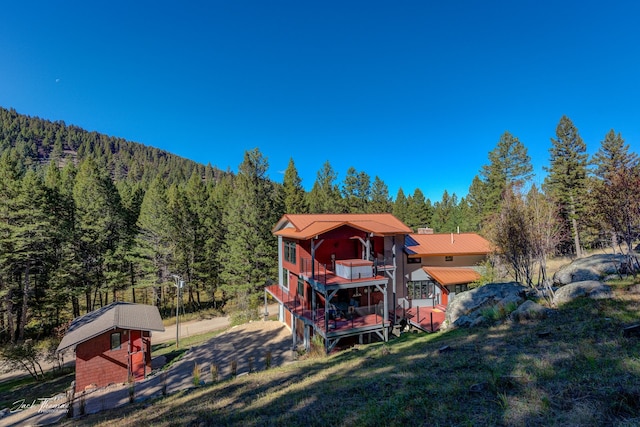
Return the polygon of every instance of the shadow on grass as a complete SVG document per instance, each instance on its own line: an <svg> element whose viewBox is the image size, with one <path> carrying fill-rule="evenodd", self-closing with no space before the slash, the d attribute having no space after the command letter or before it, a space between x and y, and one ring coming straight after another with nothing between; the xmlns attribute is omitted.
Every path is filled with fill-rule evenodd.
<svg viewBox="0 0 640 427"><path fill-rule="evenodd" d="M623 327L640 319L640 299L623 295L616 300L579 300L561 307L546 319L516 323L507 322L489 327L455 331L435 335L407 334L390 342L355 347L327 358L305 361L253 375L247 375L187 392L159 401L146 410L136 405L126 410L135 411L138 420L153 425L322 425L376 426L383 425L512 425L517 426L576 425L637 425L640 419L640 339L622 337ZM115 412L101 417L116 424L124 418ZM257 342L267 336L258 333L241 338L247 342Z"/></svg>

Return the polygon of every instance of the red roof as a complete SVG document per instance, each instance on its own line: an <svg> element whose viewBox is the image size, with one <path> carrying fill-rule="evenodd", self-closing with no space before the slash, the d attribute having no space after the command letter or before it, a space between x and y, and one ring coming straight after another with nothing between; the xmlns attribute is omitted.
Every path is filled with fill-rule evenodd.
<svg viewBox="0 0 640 427"><path fill-rule="evenodd" d="M273 229L273 235L302 240L307 240L319 235L330 231L342 226L350 226L356 229L371 233L380 236L388 235L409 234L412 230L391 214L285 214L278 222Z"/></svg>
<svg viewBox="0 0 640 427"><path fill-rule="evenodd" d="M485 255L491 253L491 246L489 242L481 236L475 233L464 233L456 234L453 233L449 234L411 234L407 240L406 247L407 252L410 257L433 256L462 255Z"/></svg>
<svg viewBox="0 0 640 427"><path fill-rule="evenodd" d="M426 273L439 283L444 286L471 283L481 278L480 274L474 270L469 268L451 267L432 267L426 266L422 268Z"/></svg>

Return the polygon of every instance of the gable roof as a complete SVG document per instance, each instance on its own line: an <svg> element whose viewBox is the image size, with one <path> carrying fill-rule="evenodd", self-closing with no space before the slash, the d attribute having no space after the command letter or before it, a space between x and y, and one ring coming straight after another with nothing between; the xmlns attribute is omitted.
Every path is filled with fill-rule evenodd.
<svg viewBox="0 0 640 427"><path fill-rule="evenodd" d="M115 302L88 313L73 320L57 349L58 352L79 344L115 328L149 331L164 331L165 329L157 307L149 305L137 304L122 302Z"/></svg>
<svg viewBox="0 0 640 427"><path fill-rule="evenodd" d="M489 242L481 236L475 233L466 233L452 234L411 234L407 239L405 245L405 251L410 257L433 256L462 255L485 255L491 253L491 246Z"/></svg>
<svg viewBox="0 0 640 427"><path fill-rule="evenodd" d="M481 275L476 271L470 268L450 267L432 267L426 266L422 269L436 281L440 284L444 286L462 284L470 283L480 279Z"/></svg>
<svg viewBox="0 0 640 427"><path fill-rule="evenodd" d="M287 214L282 217L274 227L272 231L274 235L295 239L303 240L307 240L319 235L343 226L350 226L354 228L380 236L390 235L407 234L413 231L392 214L384 213L382 214Z"/></svg>

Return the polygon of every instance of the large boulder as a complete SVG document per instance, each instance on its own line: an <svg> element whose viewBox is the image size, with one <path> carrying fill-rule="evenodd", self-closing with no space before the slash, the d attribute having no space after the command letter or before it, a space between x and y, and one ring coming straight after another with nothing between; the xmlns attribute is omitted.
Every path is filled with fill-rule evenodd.
<svg viewBox="0 0 640 427"><path fill-rule="evenodd" d="M584 297L595 299L605 299L613 297L613 293L610 287L604 283L596 280L589 280L572 283L564 286L556 290L553 302L557 305L569 302L577 298Z"/></svg>
<svg viewBox="0 0 640 427"><path fill-rule="evenodd" d="M564 266L554 274L553 279L554 284L559 285L565 285L575 282L598 280L608 275L617 273L621 263L625 261L625 255L619 254L600 254L574 260L569 264Z"/></svg>
<svg viewBox="0 0 640 427"><path fill-rule="evenodd" d="M515 282L499 283L487 284L472 290L456 294L454 299L449 304L447 308L445 322L442 329L454 327L463 327L479 325L486 319L481 319L483 310L491 307L506 306L511 303L518 304L524 301L527 288L520 284Z"/></svg>

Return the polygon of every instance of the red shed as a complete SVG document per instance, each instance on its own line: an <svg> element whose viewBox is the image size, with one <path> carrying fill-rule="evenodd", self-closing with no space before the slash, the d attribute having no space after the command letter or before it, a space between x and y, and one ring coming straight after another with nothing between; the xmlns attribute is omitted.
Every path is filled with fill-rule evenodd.
<svg viewBox="0 0 640 427"><path fill-rule="evenodd" d="M58 352L75 346L76 362L75 392L79 392L90 386L101 387L116 383L125 383L132 377L136 380L143 379L151 371L151 331L165 331L157 306L119 302L115 302L74 319L58 347Z"/></svg>

